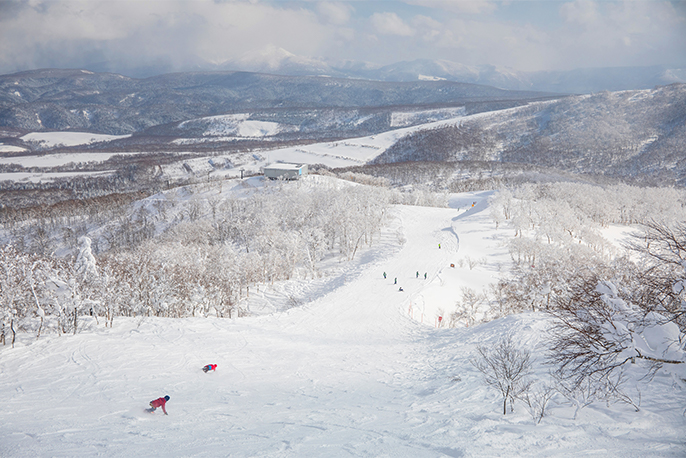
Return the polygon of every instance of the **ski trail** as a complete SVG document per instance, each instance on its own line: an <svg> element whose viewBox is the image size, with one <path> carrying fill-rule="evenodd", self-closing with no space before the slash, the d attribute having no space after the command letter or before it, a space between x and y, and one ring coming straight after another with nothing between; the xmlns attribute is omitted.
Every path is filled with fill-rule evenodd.
<svg viewBox="0 0 686 458"><path fill-rule="evenodd" d="M427 341L436 331L410 318L407 311L412 295L421 291L431 278L424 279L423 272L429 272L434 276L456 255L457 239L451 228L452 209L424 209L419 216L412 208L396 207L395 213L403 229L404 243L401 249L388 257L370 262L340 287L302 308L292 309L284 313L251 319L246 333L247 345L232 364L243 368L245 383L236 384L236 390L258 398L263 408L276 413L267 415L291 436L302 436L302 441L289 441L288 448L301 456L317 456L311 444L344 442L352 454L377 455L389 446L413 456L436 456L436 452L427 441L417 441L399 433L391 433L398 412L411 411L417 395L414 377L435 372L430 364ZM261 370L267 364L273 372L291 374L277 382L286 393L291 405L275 405L260 397L259 393L273 391ZM235 420L240 424L251 423L250 415ZM252 440L262 443L269 441L257 434ZM426 226L438 228L426 233ZM347 407L341 410L341 398ZM416 422L412 414L407 421ZM382 274L385 270L388 277L384 280ZM281 349L276 355L273 348Z"/></svg>
<svg viewBox="0 0 686 458"><path fill-rule="evenodd" d="M497 392L487 388L470 362L477 345L496 341L504 332L514 332L522 344L542 355L540 348L548 323L538 314L518 314L476 326L436 329L437 315L450 316L464 287L479 292L502 274L500 264L507 266L509 255L502 243L506 231L497 231L489 219L487 193L464 193L451 200L451 208L392 207L393 221L376 246L363 251L355 261L333 266L334 275L321 281L282 284L254 295L277 312L271 314L230 319L206 318L166 319L117 318L113 328L94 327L75 336L47 334L36 340L29 335L15 349L2 348L0 364L0 456L135 456L142 453L156 456L309 457L406 456L424 458L470 456L570 456L602 453L619 457L637 453L659 456L683 456L684 409L673 408L684 397L657 373L655 393L645 398L640 413L598 404L581 412L579 420L571 420L572 409L562 400L554 403L554 412L537 426L520 403L514 414L503 417ZM169 394L168 416L143 412L150 400ZM289 294L308 298L302 306L283 309ZM466 258L488 257L488 262L467 266ZM217 372L202 373L201 366L210 363L218 364ZM537 375L545 379L547 368L539 367Z"/></svg>
<svg viewBox="0 0 686 458"><path fill-rule="evenodd" d="M436 330L409 317L408 304L454 259L459 244L452 225L453 209L399 207L394 207L395 226L402 228L403 245L373 247L356 269L342 268L339 279L325 281L336 288L316 286L309 291L325 292L302 306L271 315L234 319L147 319L115 320L115 327L71 336L50 336L6 355L21 362L21 367L32 376L0 397L6 410L2 418L13 418L12 428L24 454L57 455L59 450L71 450L73 455L122 454L155 444L160 454L172 456L194 454L193 450L239 450L234 456L321 456L326 447L351 456L382 456L392 449L395 455L434 457L446 453L449 448L436 449L425 439L447 425L444 415L429 419L415 406L438 390L433 384L445 382L434 360ZM150 400L169 393L168 417L141 412ZM110 431L125 431L126 450L117 453L118 442L107 440ZM217 372L205 374L199 369L206 363L218 363ZM22 414L20 420L13 417L28 407L36 412ZM30 403L30 399L45 400L40 408ZM51 422L39 421L44 412L49 412ZM56 365L45 358L59 359L65 363ZM406 430L398 429L398 421L408 425Z"/></svg>

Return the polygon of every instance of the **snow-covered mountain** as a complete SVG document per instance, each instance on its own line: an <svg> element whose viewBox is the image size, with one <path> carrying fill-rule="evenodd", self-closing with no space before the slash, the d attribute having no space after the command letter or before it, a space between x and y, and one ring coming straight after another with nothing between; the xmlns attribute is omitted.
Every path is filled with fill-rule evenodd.
<svg viewBox="0 0 686 458"><path fill-rule="evenodd" d="M686 84L674 84L651 90L606 92L585 96L575 96L499 111L483 113L463 118L460 123L433 129L416 131L401 139L376 159L377 164L407 161L493 161L505 163L528 163L569 171L638 179L648 179L665 184L686 185Z"/></svg>
<svg viewBox="0 0 686 458"><path fill-rule="evenodd" d="M380 133L399 128L419 125L462 116L467 113L467 107L456 107L436 108L424 110L408 107L368 108L317 108L282 110L265 110L197 118L163 128L149 130L145 133L150 135L162 133L167 136L179 137L179 141L190 144L196 140L204 143L211 142L226 142L258 139L271 142L284 141L363 137Z"/></svg>
<svg viewBox="0 0 686 458"><path fill-rule="evenodd" d="M483 84L503 88L522 88L530 86L525 74L506 68L487 65L475 66L469 66L445 60L431 60L421 59L407 62L400 62L382 67L370 72L368 77L388 81L410 81L427 79L469 82L475 84Z"/></svg>
<svg viewBox="0 0 686 458"><path fill-rule="evenodd" d="M332 72L332 68L323 61L318 59L313 59L295 55L282 48L271 45L259 50L246 53L237 59L224 62L218 67L222 69L232 71L238 70L243 71L261 73L271 73L295 76L303 76L307 75L324 76L334 74L338 72Z"/></svg>
<svg viewBox="0 0 686 458"><path fill-rule="evenodd" d="M506 68L487 65L475 66L467 66L448 61L438 60L417 60L409 62L401 62L370 71L365 74L361 72L359 76L387 81L409 81L430 78L486 85L512 90L532 90L574 94L579 94L603 91L614 91L638 89L651 89L655 86L686 82L686 69L660 66L644 67L598 68L577 69L568 71L552 71L524 72Z"/></svg>
<svg viewBox="0 0 686 458"><path fill-rule="evenodd" d="M130 137L116 137L74 132L25 133L8 130L0 141L0 173L1 188L27 191L6 196L11 205L26 206L33 187L72 188L73 196L106 194L115 190L157 189L161 184L257 173L269 162L280 161L319 164L332 168L369 166L365 172L385 177L398 185L422 182L438 189L481 189L500 180L513 183L527 178L547 180L576 174L596 176L598 180L631 180L635 182L682 186L686 185L685 119L686 85L676 84L652 90L609 92L544 101L497 110L496 105L509 102L470 103L455 107L313 108L240 111L229 114L198 117L151 128ZM41 193L46 202L69 198L60 191ZM455 173L465 178L446 178ZM396 179L413 175L416 179Z"/></svg>
<svg viewBox="0 0 686 458"><path fill-rule="evenodd" d="M84 130L107 134L120 135L138 132L150 127L202 117L263 109L292 110L331 108L449 105L453 106L479 102L522 102L552 95L527 91L509 91L486 86L445 81L387 82L308 76L283 76L258 73L232 72L204 72L167 74L144 79L135 79L113 74L103 74L80 70L63 70L47 69L0 76L0 125L31 131L50 130Z"/></svg>
<svg viewBox="0 0 686 458"><path fill-rule="evenodd" d="M260 50L253 51L236 60L224 62L220 68L228 70L254 71L287 75L325 75L346 78L358 78L394 82L407 82L425 80L442 80L485 85L511 90L527 90L573 94L639 89L651 89L658 85L686 82L686 69L664 66L597 68L586 68L563 71L542 71L528 72L490 65L468 65L441 59L419 59L411 61L403 61L383 66L362 62L331 62L320 59L297 56L273 45Z"/></svg>
<svg viewBox="0 0 686 458"><path fill-rule="evenodd" d="M132 77L143 78L174 72L238 71L257 72L288 76L324 76L394 82L430 81L441 80L486 85L511 90L526 90L572 94L580 94L605 91L648 89L663 85L686 81L686 69L682 67L664 66L589 68L555 71L525 71L485 64L479 65L468 65L443 59L419 59L383 65L361 61L336 61L296 55L276 45L269 45L263 48L251 50L236 58L219 63L197 60L180 69L165 61L151 62L147 66L132 68L125 62L100 62L87 66L90 71L100 72L121 73Z"/></svg>

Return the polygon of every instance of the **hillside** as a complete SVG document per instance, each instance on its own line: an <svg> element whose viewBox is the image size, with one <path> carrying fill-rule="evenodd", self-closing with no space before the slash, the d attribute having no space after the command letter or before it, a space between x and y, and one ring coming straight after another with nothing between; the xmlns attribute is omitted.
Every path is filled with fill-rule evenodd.
<svg viewBox="0 0 686 458"><path fill-rule="evenodd" d="M84 130L97 133L117 135L130 134L151 127L200 117L263 109L303 109L369 107L420 105L462 105L472 102L531 100L552 94L522 91L508 91L492 87L446 81L387 82L302 76L281 76L255 73L233 72L203 72L166 74L143 79L136 79L108 73L95 73L82 70L45 69L0 76L0 125L30 131L59 130Z"/></svg>
<svg viewBox="0 0 686 458"><path fill-rule="evenodd" d="M538 425L520 400L513 411L503 417L500 396L484 384L481 375L471 363L478 345L492 345L506 332L536 357L533 377L540 383L549 375L543 360L548 317L539 313L524 313L469 327L436 328L438 315L447 316L464 287L478 288L496 281L512 267L512 260L500 242L513 236L509 229L496 230L489 214L488 192L451 195L450 208L392 206L389 223L371 248L362 251L353 263L337 263L324 279L292 279L250 290L249 316L230 319L213 317L174 319L139 316L115 318L110 329L84 315L77 335L21 334L16 347L0 346L0 422L0 453L4 456L132 456L136 455L269 457L368 456L455 457L466 456L577 456L581 454L611 456L681 456L684 452L684 392L673 377L661 371L649 382L634 365L627 373L629 391L641 399L639 412L627 404L596 402L580 410L579 415L567 399L559 395L551 400L548 413ZM168 416L143 412L150 400L169 394ZM473 268L460 261L477 256L487 259ZM199 369L208 362L218 364L217 371L205 374ZM427 279L417 278L415 272L427 273Z"/></svg>
<svg viewBox="0 0 686 458"><path fill-rule="evenodd" d="M570 70L522 71L513 68L494 65L469 65L444 59L419 59L397 62L386 65L378 65L368 62L351 60L337 63L314 58L295 55L279 47L269 45L260 50L251 52L239 58L229 60L219 64L207 62L197 63L193 67L209 71L239 71L275 74L287 76L321 76L394 82L438 81L442 80L491 86L509 90L527 90L573 94L585 94L593 92L648 89L677 82L686 83L686 69L678 66L656 65L652 66L579 68ZM101 72L117 72L136 77L146 77L168 72L170 67L150 65L132 69L121 62L103 62L90 65L89 70Z"/></svg>
<svg viewBox="0 0 686 458"><path fill-rule="evenodd" d="M686 72L683 68L672 68L663 66L610 68L583 68L565 71L548 71L526 72L490 65L468 66L445 60L433 60L420 59L409 62L399 62L376 69L363 70L356 74L367 78L388 81L414 81L422 79L440 79L487 85L512 90L529 90L546 91L569 94L584 94L603 91L613 91L651 89L659 85L667 85L677 82L684 83ZM283 70L286 75L289 70Z"/></svg>
<svg viewBox="0 0 686 458"><path fill-rule="evenodd" d="M576 180L609 183L623 181L665 186L686 185L686 129L686 85L676 84L650 90L614 92L537 101L523 99L446 104L373 107L279 108L238 111L228 114L196 117L154 126L134 134L117 136L76 131L28 132L12 128L0 129L0 208L48 205L68 199L92 198L116 192L155 192L171 185L261 173L261 168L274 161L299 162L318 168L344 169L385 178L395 186L413 184L437 190L459 191L485 189L530 181Z"/></svg>
<svg viewBox="0 0 686 458"><path fill-rule="evenodd" d="M523 163L555 168L568 172L594 173L616 177L643 179L664 184L686 185L686 84L675 84L644 91L605 92L533 104L523 107L466 117L458 124L413 133L403 138L375 159L374 163L388 163L408 161L493 161L505 163Z"/></svg>

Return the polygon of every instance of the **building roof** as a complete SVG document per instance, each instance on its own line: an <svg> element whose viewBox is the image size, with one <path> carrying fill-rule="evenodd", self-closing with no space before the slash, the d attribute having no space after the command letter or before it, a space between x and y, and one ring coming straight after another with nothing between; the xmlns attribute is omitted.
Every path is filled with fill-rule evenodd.
<svg viewBox="0 0 686 458"><path fill-rule="evenodd" d="M304 164L282 163L274 163L268 165L264 167L264 169L268 169L289 170L297 170L303 167Z"/></svg>

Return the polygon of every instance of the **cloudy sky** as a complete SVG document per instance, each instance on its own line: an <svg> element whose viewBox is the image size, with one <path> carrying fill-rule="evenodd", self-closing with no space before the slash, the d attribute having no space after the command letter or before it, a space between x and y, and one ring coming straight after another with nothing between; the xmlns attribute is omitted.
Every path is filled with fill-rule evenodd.
<svg viewBox="0 0 686 458"><path fill-rule="evenodd" d="M423 58L447 60L468 65L489 64L525 71L556 70L590 67L666 65L686 67L686 1L640 0L621 1L607 0L379 0L373 1L197 0L0 0L0 73L47 67L74 68L96 67L104 62L114 70L157 64L180 71L207 62L215 64L256 55L268 48L282 48L293 54L334 63L349 60L381 65Z"/></svg>

